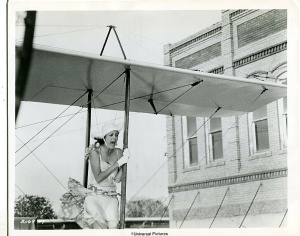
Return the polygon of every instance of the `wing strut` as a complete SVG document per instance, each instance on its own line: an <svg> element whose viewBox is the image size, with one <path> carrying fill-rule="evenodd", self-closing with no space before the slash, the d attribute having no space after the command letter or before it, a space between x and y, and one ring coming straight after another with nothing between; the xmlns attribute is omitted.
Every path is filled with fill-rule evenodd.
<svg viewBox="0 0 300 236"><path fill-rule="evenodd" d="M90 140L91 122L91 107L92 101L91 99L92 95L92 91L90 88L88 91L88 99L87 108L88 108L87 112L86 135L86 147L87 149L90 145ZM89 161L85 156L84 163L84 167L83 182L83 186L86 187L87 187L88 173L88 161Z"/></svg>
<svg viewBox="0 0 300 236"><path fill-rule="evenodd" d="M130 69L126 69L126 81L125 100L125 106L124 111L125 109L124 128L123 145L123 149L129 148L128 147L128 139L129 121L129 117L130 97ZM121 184L121 196L120 215L120 228L123 229L125 228L125 216L126 196L126 191L127 171L127 164L122 165L123 176Z"/></svg>
<svg viewBox="0 0 300 236"><path fill-rule="evenodd" d="M120 47L123 55L125 60L126 59L127 59L124 51L120 41L117 33L115 29L116 27L112 25L110 25L106 27L109 27L109 30L103 46L101 51L100 56L102 56L103 52L107 42L109 36L111 31L112 28L114 32L118 41Z"/></svg>

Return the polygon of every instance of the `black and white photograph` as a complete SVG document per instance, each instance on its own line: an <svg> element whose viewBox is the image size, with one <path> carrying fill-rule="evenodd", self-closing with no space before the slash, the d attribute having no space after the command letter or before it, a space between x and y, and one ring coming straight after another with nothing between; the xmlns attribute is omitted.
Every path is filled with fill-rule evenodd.
<svg viewBox="0 0 300 236"><path fill-rule="evenodd" d="M7 65L7 131L7 198L8 202L7 235L23 235L71 232L87 235L105 234L164 236L224 232L239 234L269 230L275 235L298 235L297 218L299 190L295 187L300 183L294 169L300 164L297 159L298 123L295 108L299 100L297 92L299 63L297 54L299 34L295 29L299 22L297 9L292 8L293 4L248 5L220 4L216 1L209 7L198 1L186 5L182 2L156 3L138 3L97 1L88 3L79 2L26 4L16 1L8 4L7 33L8 56Z"/></svg>

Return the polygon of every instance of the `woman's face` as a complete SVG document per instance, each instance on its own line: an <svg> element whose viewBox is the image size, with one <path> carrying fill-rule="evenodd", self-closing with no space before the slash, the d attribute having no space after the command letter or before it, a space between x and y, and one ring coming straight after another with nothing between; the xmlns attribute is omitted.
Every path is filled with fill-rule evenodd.
<svg viewBox="0 0 300 236"><path fill-rule="evenodd" d="M112 131L107 134L104 138L107 146L109 148L115 148L115 147L117 144L119 132L115 130L116 131Z"/></svg>

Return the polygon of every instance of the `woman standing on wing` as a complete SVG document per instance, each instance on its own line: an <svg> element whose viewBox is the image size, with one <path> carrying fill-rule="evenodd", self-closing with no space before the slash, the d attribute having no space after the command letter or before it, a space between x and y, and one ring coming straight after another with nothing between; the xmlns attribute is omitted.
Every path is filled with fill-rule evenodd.
<svg viewBox="0 0 300 236"><path fill-rule="evenodd" d="M127 162L130 155L128 149L122 150L116 147L120 130L120 126L110 123L103 125L100 133L92 135L97 142L89 147L86 154L90 160L89 185L87 189L75 180L70 179L69 184L69 193L63 195L61 199L63 203L61 213L62 218L73 219L83 228L98 229L114 229L118 228L119 218L119 204L116 189L117 188L116 183L119 183L122 179L122 170L120 167ZM74 203L74 195L76 199ZM70 197L72 202L70 203Z"/></svg>

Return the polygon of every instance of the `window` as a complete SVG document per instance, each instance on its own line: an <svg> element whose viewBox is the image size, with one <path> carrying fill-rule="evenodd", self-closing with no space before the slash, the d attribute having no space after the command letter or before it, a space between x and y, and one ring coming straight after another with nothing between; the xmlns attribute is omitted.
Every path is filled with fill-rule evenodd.
<svg viewBox="0 0 300 236"><path fill-rule="evenodd" d="M183 120L183 125L185 140L186 143L185 148L185 162L186 166L190 166L198 164L198 152L197 137L197 133L196 118L194 117L185 117Z"/></svg>
<svg viewBox="0 0 300 236"><path fill-rule="evenodd" d="M253 154L256 152L261 152L261 151L269 149L269 141L267 112L267 108L268 107L264 106L257 110L252 113L249 114L249 124L251 125L250 129L251 137L252 135L251 142L251 154Z"/></svg>
<svg viewBox="0 0 300 236"><path fill-rule="evenodd" d="M209 148L210 156L212 160L215 160L223 158L223 152L222 135L221 118L212 118L210 119L209 128L210 132L209 133Z"/></svg>
<svg viewBox="0 0 300 236"><path fill-rule="evenodd" d="M278 101L279 118L280 124L280 130L281 146L282 148L286 148L287 146L288 128L287 108L287 97L285 97L279 100Z"/></svg>

